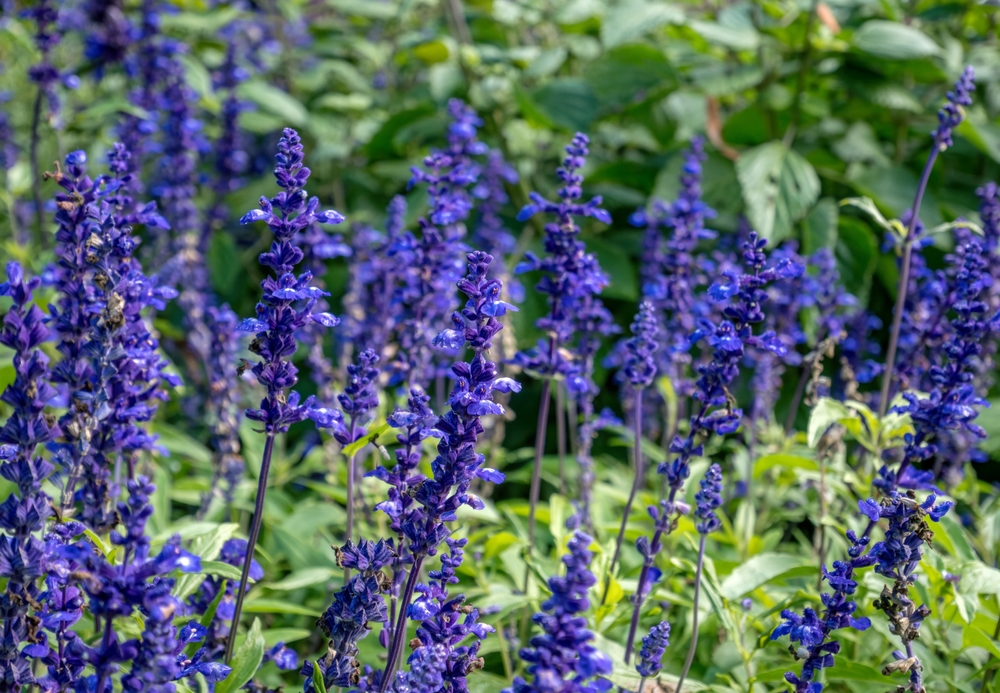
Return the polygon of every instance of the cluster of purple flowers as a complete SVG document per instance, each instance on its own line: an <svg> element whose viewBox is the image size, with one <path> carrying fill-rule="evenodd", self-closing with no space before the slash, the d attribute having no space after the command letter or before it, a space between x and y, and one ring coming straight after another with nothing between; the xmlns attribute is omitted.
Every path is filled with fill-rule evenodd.
<svg viewBox="0 0 1000 693"><path fill-rule="evenodd" d="M598 581L589 568L592 555L588 548L592 540L588 535L577 531L570 540L568 546L569 551L562 559L566 567L565 575L551 577L548 582L551 595L542 605L543 611L533 615L534 622L541 627L543 634L531 638L530 647L521 650L520 657L527 665L527 671L532 677L531 682L516 676L512 688L505 689L505 693L540 693L550 691L560 691L576 693L602 693L611 689L612 683L606 678L612 671L612 663L609 657L592 645L593 633L586 628L586 620L579 615L587 611L590 605L588 591Z"/></svg>

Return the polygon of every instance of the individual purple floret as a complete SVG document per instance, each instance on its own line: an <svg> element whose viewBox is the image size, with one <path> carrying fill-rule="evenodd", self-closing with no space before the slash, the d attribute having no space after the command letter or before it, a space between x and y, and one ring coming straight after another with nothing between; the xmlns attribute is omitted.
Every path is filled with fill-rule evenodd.
<svg viewBox="0 0 1000 693"><path fill-rule="evenodd" d="M669 639L671 631L670 622L663 621L651 628L647 635L643 637L636 668L641 677L640 685L637 690L641 693L644 689L645 679L657 676L662 668L662 660L666 649L669 645Z"/></svg>
<svg viewBox="0 0 1000 693"><path fill-rule="evenodd" d="M552 691L579 693L599 693L611 689L611 682L604 678L612 672L612 663L609 657L591 644L594 634L586 628L586 620L579 615L591 607L587 592L598 581L588 568L593 554L587 549L592 540L588 535L576 531L568 544L569 552L561 558L566 567L566 575L550 577L548 583L552 594L542 605L543 612L536 613L532 620L542 629L543 634L532 636L529 647L522 649L519 654L532 678L530 682L516 675L513 687L505 689L504 693L548 693Z"/></svg>
<svg viewBox="0 0 1000 693"><path fill-rule="evenodd" d="M307 659L300 672L305 677L304 692L311 693L316 690L313 682L317 668L322 676L325 689L329 691L339 687L346 688L358 684L361 674L357 643L369 634L375 624L384 624L387 620L386 604L382 595L389 582L382 570L390 564L394 554L391 544L383 541L373 542L362 539L357 546L350 541L337 551L338 566L357 571L336 594L333 602L316 623L329 641L327 653L314 664Z"/></svg>
<svg viewBox="0 0 1000 693"><path fill-rule="evenodd" d="M327 327L339 325L339 319L327 312L313 312L316 302L329 294L312 285L312 274L307 271L295 276L294 269L304 258L304 253L295 243L296 236L315 223L340 224L345 218L334 210L319 211L318 197L309 198L304 188L311 171L303 165L304 154L300 138L294 130L286 128L279 143L274 174L281 191L274 198L261 197L259 210L251 210L241 220L242 225L264 220L275 237L269 250L259 256L259 262L273 273L261 282L264 297L257 305L257 317L244 320L239 329L256 334L248 349L261 358L252 367L253 373L266 392L259 408L246 410L246 417L263 425L266 436L248 548L236 604L233 627L227 647L227 660L231 657L251 561L259 532L275 436L288 430L289 426L308 418L313 408L313 398L301 401L297 391L291 390L297 383L297 369L290 361L297 348L295 334L307 324L314 323Z"/></svg>
<svg viewBox="0 0 1000 693"><path fill-rule="evenodd" d="M492 393L518 391L521 385L508 378L498 378L496 365L486 357L496 335L503 327L497 318L516 308L500 300L501 282L488 276L492 256L481 252L468 253L468 276L458 282L459 289L469 297L464 308L453 315L454 327L441 333L436 341L446 348L455 350L467 345L473 352L470 362L456 362L452 368L456 383L449 398L450 410L438 419L434 427L442 433L437 456L431 466L434 475L413 490L414 503L401 522L412 564L403 590L385 670L380 683L380 693L385 693L392 680L402 652L411 602L424 559L436 554L440 545L452 532L447 523L455 521L455 513L463 504L477 510L484 507L482 501L468 491L475 478L494 483L503 482L503 474L483 466L486 458L475 450L478 437L483 431L481 416L504 414L504 408L493 400Z"/></svg>

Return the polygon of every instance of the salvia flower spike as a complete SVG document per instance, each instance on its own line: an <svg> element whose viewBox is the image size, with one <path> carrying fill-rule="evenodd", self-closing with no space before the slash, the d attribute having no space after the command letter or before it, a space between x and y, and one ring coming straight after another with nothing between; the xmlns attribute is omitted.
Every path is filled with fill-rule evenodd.
<svg viewBox="0 0 1000 693"><path fill-rule="evenodd" d="M899 281L897 285L897 296L886 354L885 366L879 400L879 416L884 415L890 403L894 367L902 318L909 284L913 246L917 238L916 230L923 197L934 164L939 154L950 146L952 132L964 119L964 107L972 104L972 93L975 89L974 70L968 65L957 81L953 90L948 92L946 103L938 112L939 125L933 133L933 146L926 162L909 215L906 235L902 242L902 253Z"/></svg>
<svg viewBox="0 0 1000 693"><path fill-rule="evenodd" d="M312 285L312 274L307 271L295 275L295 268L304 258L303 250L294 243L298 235L313 224L340 224L345 218L334 210L320 210L318 198L309 197L305 189L311 170L303 165L304 155L300 137L293 129L285 129L279 142L274 173L277 184L282 190L273 198L261 197L259 209L248 212L241 220L242 225L264 220L274 235L270 249L259 256L259 262L272 273L261 282L264 298L257 305L257 315L242 322L238 329L255 334L249 349L260 358L252 367L253 374L266 391L259 408L246 410L246 417L262 425L266 437L253 515L226 655L227 662L232 655L245 590L261 523L275 436L288 430L291 425L312 417L320 426L325 423L323 415L315 410L313 397L302 400L294 388L298 380L296 367L290 361L297 348L295 333L311 322L329 328L338 325L340 320L328 312L312 312L316 302L328 293Z"/></svg>

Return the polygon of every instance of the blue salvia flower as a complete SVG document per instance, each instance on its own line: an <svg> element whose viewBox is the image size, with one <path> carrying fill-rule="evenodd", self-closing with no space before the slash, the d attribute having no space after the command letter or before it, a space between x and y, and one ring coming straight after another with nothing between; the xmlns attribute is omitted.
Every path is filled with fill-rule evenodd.
<svg viewBox="0 0 1000 693"><path fill-rule="evenodd" d="M497 377L496 365L486 357L495 336L503 327L497 318L516 308L499 299L502 287L499 280L487 277L493 257L483 252L468 253L468 275L458 282L459 289L469 297L464 308L453 315L454 328L443 331L436 341L452 351L466 345L473 351L470 362L457 362L451 367L456 381L449 398L450 410L439 418L434 427L442 433L437 456L432 464L433 477L420 484L413 492L415 503L401 524L413 562L403 593L390 647L386 668L380 684L380 693L384 693L393 678L402 650L410 604L423 561L429 556L433 556L451 531L447 524L455 520L455 513L463 504L477 510L484 507L482 500L468 491L475 478L494 483L503 482L503 474L483 466L484 456L476 452L476 443L483 430L481 416L504 414L504 408L493 400L492 393L518 391L521 385L510 379Z"/></svg>
<svg viewBox="0 0 1000 693"><path fill-rule="evenodd" d="M363 344L374 350L382 358L386 358L386 349L391 337L396 331L402 305L397 296L397 282L407 272L398 261L408 259L408 252L392 258L393 249L397 248L404 230L407 207L406 198L398 195L393 197L388 206L384 234L366 227L358 228L352 236L352 260L349 267L350 278L347 293L343 300L344 310L344 345Z"/></svg>
<svg viewBox="0 0 1000 693"><path fill-rule="evenodd" d="M648 510L655 524L652 539L644 536L637 539L636 546L645 559L634 597L633 617L626 649L626 658L630 656L641 608L648 589L647 579L662 545L662 537L672 531L677 513L685 512L685 506L676 499L690 473L691 460L704 455L704 446L700 441L703 435L727 435L739 429L742 411L733 408L728 388L739 372L739 364L749 347L758 351L767 350L781 355L785 346L772 331L754 335L753 328L766 320L763 308L769 297L764 287L777 280L801 275L805 268L785 257L769 268L764 250L767 242L751 231L744 243L742 257L746 270L743 274L730 273L726 282L713 284L708 291L713 299L724 305L718 325L705 318L699 319L699 327L691 336L692 343L706 338L711 349L711 360L697 368L700 376L696 383L695 410L690 419L690 428L686 437L675 436L668 449L673 457L658 465L658 472L666 477L668 497Z"/></svg>
<svg viewBox="0 0 1000 693"><path fill-rule="evenodd" d="M383 541L373 542L362 539L357 546L350 541L337 551L337 560L340 567L357 571L349 581L335 594L334 601L316 623L330 642L327 653L315 663L306 660L300 672L305 677L304 692L309 693L316 690L313 681L318 669L327 690L350 687L358 683L361 675L357 643L369 634L375 624L384 624L387 620L386 604L382 595L388 582L382 570L390 564L394 553L390 544Z"/></svg>
<svg viewBox="0 0 1000 693"><path fill-rule="evenodd" d="M86 660L95 670L82 685L89 691L105 691L105 685L124 662L133 661L133 670L122 678L136 677L138 685L129 682L125 689L142 690L146 684L163 693L173 689L169 684L181 674L175 663L175 642L160 643L157 639L173 640L172 617L180 611L180 604L168 593L174 582L166 576L175 570L190 573L201 572L200 559L184 550L177 535L168 540L158 554L151 556L144 526L153 512L148 499L156 488L141 476L128 483L129 497L127 502L119 502L118 508L124 532L111 531L110 539L120 550L124 562L113 564L86 539L61 547L62 557L78 562L77 576L89 600L89 609L94 618L95 628L102 635L93 646L80 644ZM141 644L133 640L119 642L114 626L114 618L129 617L140 609L147 612L147 636ZM162 653L159 648L165 645L167 649Z"/></svg>
<svg viewBox="0 0 1000 693"><path fill-rule="evenodd" d="M697 531L701 534L708 534L715 531L722 525L715 511L722 505L722 470L718 464L712 464L709 468L701 482L701 490L695 495L696 507L693 514L698 518Z"/></svg>
<svg viewBox="0 0 1000 693"><path fill-rule="evenodd" d="M313 312L316 301L329 293L312 286L313 275L308 271L296 276L294 270L304 257L304 251L293 243L300 232L315 223L338 224L345 218L333 210L318 211L318 198L309 198L304 188L311 171L303 165L303 148L298 134L293 129L285 129L279 142L275 178L282 191L274 198L260 198L260 209L248 212L241 220L242 225L265 220L275 237L269 250L260 255L260 263L274 274L260 283L265 294L257 307L257 317L243 320L238 329L256 334L249 348L262 359L253 365L252 371L267 393L259 409L247 410L246 417L263 424L268 435L286 431L289 426L308 417L313 401L301 402L295 391L285 397L285 392L297 384L297 370L290 360L296 349L295 333L310 322L333 328L340 320L327 312Z"/></svg>
<svg viewBox="0 0 1000 693"><path fill-rule="evenodd" d="M473 200L469 189L478 179L481 167L472 157L485 154L488 150L485 144L477 140L477 130L484 124L475 111L460 100L452 98L448 104L448 112L452 119L448 131L448 147L444 150L434 150L423 160L424 168L413 167L409 187L419 183L427 184L430 208L429 220L434 224L445 228L467 219L473 207Z"/></svg>
<svg viewBox="0 0 1000 693"><path fill-rule="evenodd" d="M206 371L208 375L206 409L209 414L210 446L213 452L213 474L208 492L203 496L200 514L205 514L213 497L221 497L226 507L231 506L235 491L242 477L245 465L241 452L241 441L239 435L239 412L240 386L237 370L239 366L241 343L235 336L239 322L237 316L226 304L218 308L210 306L206 311L206 323L211 339L209 344Z"/></svg>
<svg viewBox="0 0 1000 693"><path fill-rule="evenodd" d="M586 247L579 237L580 229L573 217L592 217L605 223L611 223L610 214L599 206L602 201L600 195L581 205L583 175L579 172L587 161L589 138L578 132L566 149L566 156L556 173L564 185L559 191L559 203L550 202L535 192L531 193L531 203L522 208L517 217L519 221L525 221L539 212L556 215L556 222L546 224L544 246L547 256L540 258L529 251L515 272L541 271L545 276L536 286L537 290L546 295L550 312L536 322L538 328L549 334L550 338L533 350L519 353L515 359L516 364L545 376L564 374L570 370L570 365L559 349L569 344L577 328L575 313L584 299L598 294L610 282L595 257L586 251Z"/></svg>
<svg viewBox="0 0 1000 693"><path fill-rule="evenodd" d="M858 586L854 571L874 564L874 559L865 552L870 538L866 535L859 538L853 530L848 530L846 535L851 544L846 561L834 561L833 571L823 570L823 577L829 584L831 591L822 595L824 610L822 617L812 608L805 608L802 615L786 609L781 614L784 621L771 633L771 641L788 635L792 643L789 648L794 657L803 661L801 673L787 672L784 677L794 688L795 693L821 693L823 684L815 680L821 669L834 666L834 655L840 652L840 642L830 636L834 631L848 627L863 631L872 625L867 617L856 618L852 616L858 607L852 598Z"/></svg>
<svg viewBox="0 0 1000 693"><path fill-rule="evenodd" d="M160 0L142 0L140 11L141 16L135 40L135 48L130 54L126 63L126 72L133 76L137 83L128 95L130 103L150 115L146 118L131 112L122 114L117 137L133 155L131 172L142 170L144 155L150 150L149 139L157 130L155 119L162 105L162 82L166 74L165 63L168 58L163 51L163 39L160 33Z"/></svg>
<svg viewBox="0 0 1000 693"><path fill-rule="evenodd" d="M630 493L625 505L612 559L608 573L613 573L617 565L631 509L635 496L645 481L645 471L642 452L643 414L643 402L644 390L653 384L657 371L654 355L659 348L658 337L658 323L652 303L643 301L631 327L632 337L624 340L622 352L623 365L621 373L631 386L633 391L632 401L634 477ZM606 590L610 583L610 579L606 584Z"/></svg>
<svg viewBox="0 0 1000 693"><path fill-rule="evenodd" d="M48 0L40 0L25 10L24 15L35 22L34 44L41 56L41 60L28 69L28 78L38 86L40 100L43 96L48 103L50 113L56 117L61 109L56 87L60 83L71 89L76 89L80 83L79 77L71 73L62 73L51 63L51 54L61 41L65 33L65 29L61 24L60 10L59 5Z"/></svg>
<svg viewBox="0 0 1000 693"><path fill-rule="evenodd" d="M420 644L412 643L415 647L410 659L412 668L414 658L420 659L420 651L429 648L443 648L445 660L441 675L446 690L467 691L467 676L474 670L482 669L484 662L478 655L483 640L494 631L493 627L479 622L480 611L466 604L464 595L450 596L447 585L458 582L457 571L463 560L467 539L447 539L448 553L441 556L441 569L429 571L429 583L416 586L415 592L421 595L410 605L410 613L413 619L420 622L415 635ZM471 643L463 644L471 636Z"/></svg>
<svg viewBox="0 0 1000 693"><path fill-rule="evenodd" d="M952 131L964 120L964 111L962 107L972 105L971 93L975 90L974 73L972 66L967 66L960 77L956 82L953 90L948 92L945 105L939 110L938 115L939 124L933 133L936 147L942 151L952 145Z"/></svg>
<svg viewBox="0 0 1000 693"><path fill-rule="evenodd" d="M905 652L894 651L894 661L883 668L883 673L909 672L909 685L905 688L915 693L924 693L921 661L914 655L912 642L919 637L919 629L922 622L932 612L926 604L918 606L910 597L909 589L916 579L916 571L922 558L923 545L933 536L925 518L937 522L954 506L951 502L936 503L937 497L932 494L922 503L917 503L913 490L904 495L894 492L879 505L870 500L859 502L859 509L868 515L870 520L888 519L888 527L884 539L872 546L869 556L875 563L875 572L894 581L892 587L884 586L880 596L874 603L875 608L884 612L889 621L890 631L900 637Z"/></svg>
<svg viewBox="0 0 1000 693"><path fill-rule="evenodd" d="M394 452L396 463L392 469L380 465L365 476L375 477L389 485L388 498L374 507L389 516L389 527L395 532L397 550L392 563L393 574L390 590L390 620L387 628L383 630L385 637L384 646L388 646L396 620L399 596L407 573L406 568L413 560L406 539L404 525L416 502L412 492L427 478L418 471L423 441L429 438L439 438L442 434L433 427L437 418L429 406L430 399L419 387L410 390L407 407L398 409L388 417L388 424L402 432L396 436L400 445Z"/></svg>
<svg viewBox="0 0 1000 693"><path fill-rule="evenodd" d="M58 434L58 427L45 415L45 406L56 392L49 384L48 358L40 347L51 335L42 312L32 301L34 291L40 284L39 278L27 278L18 262L7 264L7 281L0 285L0 296L9 296L13 303L0 328L0 343L13 351L14 380L4 391L0 399L12 409L0 432L0 476L16 485L16 492L12 492L0 506L0 577L7 579L4 593L0 598L0 611L3 615L0 646L0 690L16 691L35 682L29 663L19 646L25 642L45 643L28 627L28 607L42 598L36 581L47 572L46 547L37 535L51 514L50 499L42 490L42 484L55 468L35 452L39 445L45 445Z"/></svg>
<svg viewBox="0 0 1000 693"><path fill-rule="evenodd" d="M117 4L93 0L83 4L90 24L85 33L84 55L95 67L95 73L98 79L102 78L107 67L111 65L122 65L125 60L138 32L121 6Z"/></svg>
<svg viewBox="0 0 1000 693"><path fill-rule="evenodd" d="M444 346L437 346L443 354L434 355L431 347L438 330L455 308L454 285L461 278L463 253L468 249L462 240L465 235L464 223L473 208L473 199L469 190L477 182L481 168L474 157L487 153L488 148L476 138L482 122L477 114L460 100L452 99L447 107L452 120L448 132L448 147L444 150L434 150L423 160L424 168L413 167L410 186L420 183L427 185L430 210L429 219L420 219L420 239L410 233L402 234L389 250L390 257L406 269L396 298L403 308L402 320L397 323L399 350L396 369L410 387L419 386L425 389L436 379L439 399L443 397L443 379L447 373L447 361L454 355Z"/></svg>
<svg viewBox="0 0 1000 693"><path fill-rule="evenodd" d="M396 693L431 693L443 690L448 663L448 650L444 645L436 644L422 646L416 649L408 659L409 671L399 674L393 690Z"/></svg>
<svg viewBox="0 0 1000 693"><path fill-rule="evenodd" d="M580 616L591 607L588 592L597 580L588 568L593 554L587 549L592 540L588 535L576 531L568 544L569 551L562 559L567 571L564 576L553 576L547 581L552 594L542 605L543 612L533 615L533 621L542 628L543 634L532 637L529 647L521 650L519 656L527 665L527 672L533 678L529 682L517 675L512 686L503 693L547 693L554 690L563 693L597 693L609 689L609 682L601 677L611 674L612 663L609 657L591 644L594 634L586 628L586 620Z"/></svg>
<svg viewBox="0 0 1000 693"><path fill-rule="evenodd" d="M675 389L682 397L691 394L692 384L686 373L690 358L691 345L687 337L695 328L697 319L706 313L697 294L698 286L705 280L695 252L700 240L714 238L716 234L705 228L705 220L715 217L716 212L701 199L701 184L702 163L705 159L703 139L694 136L685 155L678 198L671 204L654 202L645 236L642 292L644 299L653 302L662 320L662 331L671 338L660 353L658 366L662 373L670 378ZM668 229L668 238L664 240L660 231L661 226Z"/></svg>
<svg viewBox="0 0 1000 693"><path fill-rule="evenodd" d="M259 262L273 273L260 283L264 293L257 307L257 317L244 320L238 329L256 334L248 348L261 358L252 367L253 374L266 391L259 408L246 410L246 417L262 424L266 437L254 513L234 617L234 624L227 647L227 659L232 652L246 584L262 518L263 504L275 436L286 431L288 427L309 417L313 409L313 397L302 402L297 391L291 390L298 383L297 370L290 360L297 349L296 333L310 323L334 328L340 320L328 312L313 312L317 301L329 294L312 284L313 275L308 270L296 275L295 268L304 258L304 251L294 243L304 230L317 223L339 225L345 218L334 210L319 211L318 197L309 198L304 187L311 172L303 165L304 155L300 138L294 130L286 128L279 142L274 173L277 184L282 190L273 198L262 197L259 202L260 209L248 212L241 220L242 225L265 220L275 237L269 250L259 256Z"/></svg>
<svg viewBox="0 0 1000 693"><path fill-rule="evenodd" d="M516 218L523 222L538 213L554 214L556 221L545 225L544 247L546 255L540 258L530 252L525 254L525 260L515 268L515 272L540 271L544 275L535 288L547 296L549 312L534 323L549 338L541 340L536 348L516 354L512 362L545 378L542 391L529 502L529 552L534 542L536 508L540 491L541 463L544 452L548 405L552 378L558 376L569 377L580 370L580 364L574 362L571 339L581 331L577 315L590 316L601 308L597 296L609 282L596 257L586 251L575 217L592 217L608 224L611 220L610 214L599 206L603 200L598 196L585 203L581 203L583 175L579 172L587 161L589 138L578 132L565 150L566 155L556 173L563 184L559 191L559 202L548 201L536 192L530 194L531 203L523 207Z"/></svg>
<svg viewBox="0 0 1000 693"><path fill-rule="evenodd" d="M666 649L669 645L669 639L671 631L670 622L664 621L651 628L647 635L643 637L636 668L637 671L643 679L657 676L662 668L662 660ZM641 684L638 689L639 693L644 690Z"/></svg>
<svg viewBox="0 0 1000 693"><path fill-rule="evenodd" d="M953 307L956 316L951 322L951 334L928 372L928 378L933 387L925 397L909 391L902 394L907 402L894 410L909 415L915 431L905 437L904 456L898 470L889 470L887 465L881 466L874 484L886 493L898 488L934 490L931 472L916 469L916 465L933 457L937 450L936 439L946 436L949 432L964 431L977 438L985 437L985 432L974 421L985 402L977 393L971 378L983 348L982 343L996 328L996 313L984 319L988 306L982 299L986 278L986 265L980 244L974 241L956 249L952 262L959 265L955 275L955 300Z"/></svg>

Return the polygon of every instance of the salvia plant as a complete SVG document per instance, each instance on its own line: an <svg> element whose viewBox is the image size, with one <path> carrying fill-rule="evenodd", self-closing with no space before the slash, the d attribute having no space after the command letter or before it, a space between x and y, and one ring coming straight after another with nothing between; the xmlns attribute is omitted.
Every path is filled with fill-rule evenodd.
<svg viewBox="0 0 1000 693"><path fill-rule="evenodd" d="M0 3L0 280L0 693L459 693L840 692L991 693L1000 664L996 371L1000 332L1000 204L994 7L710 6L669 3L197 3L33 1Z"/></svg>

